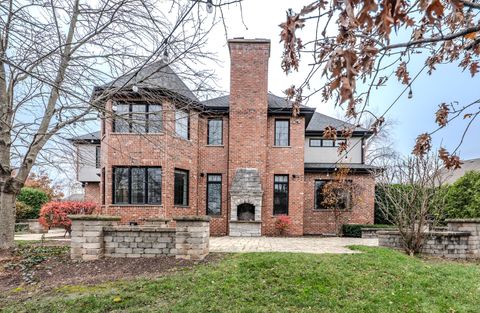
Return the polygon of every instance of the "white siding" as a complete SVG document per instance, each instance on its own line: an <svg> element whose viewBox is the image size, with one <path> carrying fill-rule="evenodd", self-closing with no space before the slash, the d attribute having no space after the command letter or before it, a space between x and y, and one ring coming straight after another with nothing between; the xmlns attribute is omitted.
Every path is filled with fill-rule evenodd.
<svg viewBox="0 0 480 313"><path fill-rule="evenodd" d="M81 182L100 182L100 169L96 167L96 145L90 144L77 144L78 154L78 163L77 180Z"/></svg>
<svg viewBox="0 0 480 313"><path fill-rule="evenodd" d="M334 163L338 162L347 163L362 163L362 147L361 138L350 138L347 149L348 153L344 153L341 155L338 154L338 147L309 147L309 139L312 138L317 139L321 139L321 137L305 137L305 146L304 163Z"/></svg>

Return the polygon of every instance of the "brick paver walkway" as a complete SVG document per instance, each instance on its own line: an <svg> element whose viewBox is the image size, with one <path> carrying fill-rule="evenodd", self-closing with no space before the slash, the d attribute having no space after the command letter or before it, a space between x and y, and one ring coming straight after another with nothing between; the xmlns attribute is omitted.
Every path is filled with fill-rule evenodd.
<svg viewBox="0 0 480 313"><path fill-rule="evenodd" d="M292 238L274 237L210 237L210 252L286 252L309 253L358 253L358 251L350 250L345 246L354 245L378 246L378 239L347 238L343 237L296 237Z"/></svg>

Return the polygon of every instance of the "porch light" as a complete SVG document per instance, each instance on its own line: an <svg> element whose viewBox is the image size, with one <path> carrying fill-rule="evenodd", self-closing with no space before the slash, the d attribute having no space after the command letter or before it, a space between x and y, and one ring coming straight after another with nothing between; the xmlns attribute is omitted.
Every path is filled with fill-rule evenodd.
<svg viewBox="0 0 480 313"><path fill-rule="evenodd" d="M213 5L212 0L207 0L206 9L207 13L209 13L209 14L213 12Z"/></svg>
<svg viewBox="0 0 480 313"><path fill-rule="evenodd" d="M112 105L112 111L115 112L116 112L117 108L117 105L113 104L115 105Z"/></svg>
<svg viewBox="0 0 480 313"><path fill-rule="evenodd" d="M409 87L410 89L408 95L408 99L412 99L413 97L413 93L411 87Z"/></svg>

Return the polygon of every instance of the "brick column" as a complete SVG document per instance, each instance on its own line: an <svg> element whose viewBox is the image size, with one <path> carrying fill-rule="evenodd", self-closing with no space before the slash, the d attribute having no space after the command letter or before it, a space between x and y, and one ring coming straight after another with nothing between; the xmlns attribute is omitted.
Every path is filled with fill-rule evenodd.
<svg viewBox="0 0 480 313"><path fill-rule="evenodd" d="M448 231L457 231L468 232L471 234L468 238L468 258L473 258L477 259L480 258L480 218L474 218L470 219L446 219Z"/></svg>
<svg viewBox="0 0 480 313"><path fill-rule="evenodd" d="M104 241L103 228L106 226L111 226L122 218L118 216L83 215L70 215L68 216L72 221L71 244L71 259L88 261L89 260L96 260L104 257Z"/></svg>
<svg viewBox="0 0 480 313"><path fill-rule="evenodd" d="M209 232L210 216L182 216L180 217L174 217L176 224L176 258L183 259L202 260L209 254Z"/></svg>

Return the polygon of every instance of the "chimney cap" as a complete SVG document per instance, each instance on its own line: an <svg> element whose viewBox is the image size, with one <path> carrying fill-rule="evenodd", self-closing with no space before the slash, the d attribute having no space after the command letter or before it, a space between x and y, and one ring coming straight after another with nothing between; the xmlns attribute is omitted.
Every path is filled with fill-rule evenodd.
<svg viewBox="0 0 480 313"><path fill-rule="evenodd" d="M263 38L247 39L243 38L245 37L234 37L233 39L229 39L228 41L229 45L231 43L245 43L262 44L270 44L270 39Z"/></svg>

